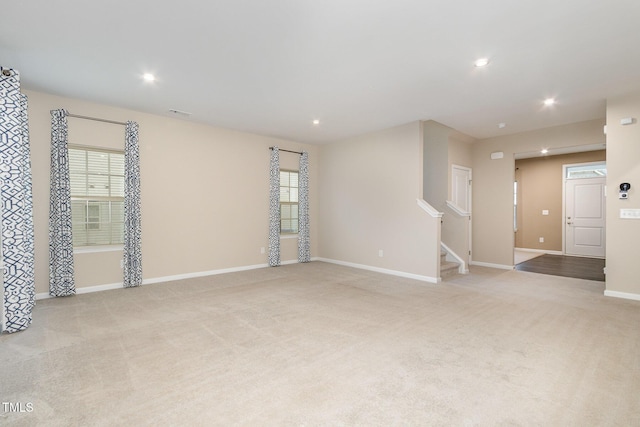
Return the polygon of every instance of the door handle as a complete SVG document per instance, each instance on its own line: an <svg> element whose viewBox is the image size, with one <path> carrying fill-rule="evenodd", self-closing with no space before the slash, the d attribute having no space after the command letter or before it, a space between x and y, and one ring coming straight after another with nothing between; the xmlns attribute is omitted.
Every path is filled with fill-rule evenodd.
<svg viewBox="0 0 640 427"><path fill-rule="evenodd" d="M567 222L567 224L571 225L572 224L574 223L572 222Z"/></svg>

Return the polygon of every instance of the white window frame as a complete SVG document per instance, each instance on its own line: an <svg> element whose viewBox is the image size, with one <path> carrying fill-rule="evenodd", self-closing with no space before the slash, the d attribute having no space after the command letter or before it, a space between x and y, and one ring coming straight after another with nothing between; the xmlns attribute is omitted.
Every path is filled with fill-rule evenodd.
<svg viewBox="0 0 640 427"><path fill-rule="evenodd" d="M283 205L299 207L299 192L297 198L296 196L297 201L293 202L289 201L284 201L280 200L279 203L280 230L280 234L283 238L286 237L297 237L299 230L299 210L298 212L298 216L295 220L297 224L296 231L286 230L288 231L283 231L282 226L282 209ZM299 171L295 170L285 169L280 169L279 173L279 177L281 181L281 172L291 173L295 173L298 178L298 185L299 183ZM286 188L295 188L299 189L299 187L291 187L290 185ZM280 189L285 186L280 185Z"/></svg>
<svg viewBox="0 0 640 427"><path fill-rule="evenodd" d="M122 227L123 232L119 239L113 241L113 234L109 232L109 240L98 244L92 244L85 242L79 243L74 239L74 252L78 253L97 252L105 252L109 251L122 250L124 238L124 227ZM109 222L97 222L98 226L108 224L110 228L112 226L111 217L112 202L120 202L124 204L124 194L121 196L94 196L86 194L74 194L72 189L71 198L71 203L81 201L87 203L87 210L90 206L89 203L94 202L109 202ZM79 150L87 153L91 152L112 155L122 155L124 158L124 150L107 149L99 147L69 144L69 150ZM124 170L123 175L113 174L109 168L109 172L105 175L109 177L109 187L112 187L111 180L112 177L122 177L124 180ZM86 220L85 224L87 227L91 225L88 209L85 215ZM84 172L88 180L90 175L87 169ZM70 173L79 171L72 170L70 164Z"/></svg>

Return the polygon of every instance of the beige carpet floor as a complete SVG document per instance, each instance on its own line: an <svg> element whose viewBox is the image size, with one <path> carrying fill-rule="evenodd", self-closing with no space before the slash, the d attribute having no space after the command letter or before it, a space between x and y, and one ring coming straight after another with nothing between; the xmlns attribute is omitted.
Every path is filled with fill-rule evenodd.
<svg viewBox="0 0 640 427"><path fill-rule="evenodd" d="M640 426L640 302L603 297L604 283L477 267L467 276L458 276L436 285L318 262L314 262L40 301L35 308L33 325L24 332L0 336L0 400L32 408L24 413L0 409L0 425L108 426L505 426Z"/></svg>

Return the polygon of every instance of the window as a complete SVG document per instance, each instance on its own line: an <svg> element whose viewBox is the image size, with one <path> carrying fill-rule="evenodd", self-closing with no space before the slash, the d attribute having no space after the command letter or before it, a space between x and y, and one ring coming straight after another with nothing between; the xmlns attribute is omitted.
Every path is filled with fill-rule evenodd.
<svg viewBox="0 0 640 427"><path fill-rule="evenodd" d="M298 233L298 172L294 171L280 170L280 230L281 234L293 234Z"/></svg>
<svg viewBox="0 0 640 427"><path fill-rule="evenodd" d="M592 178L599 178L608 176L607 175L606 163L592 163L590 164L574 166L570 166L566 168L566 178L569 179Z"/></svg>
<svg viewBox="0 0 640 427"><path fill-rule="evenodd" d="M518 231L517 215L517 211L518 189L518 182L514 180L514 188L513 186L514 192L514 196L513 203L514 207L513 212L513 224L514 232Z"/></svg>
<svg viewBox="0 0 640 427"><path fill-rule="evenodd" d="M74 247L123 244L124 236L124 152L70 146L69 150L73 243Z"/></svg>

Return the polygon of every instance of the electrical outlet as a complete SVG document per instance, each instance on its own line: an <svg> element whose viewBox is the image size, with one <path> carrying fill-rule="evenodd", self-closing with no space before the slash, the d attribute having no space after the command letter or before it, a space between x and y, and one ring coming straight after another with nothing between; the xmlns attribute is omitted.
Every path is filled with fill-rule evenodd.
<svg viewBox="0 0 640 427"><path fill-rule="evenodd" d="M265 254L265 247L261 247L260 249L260 253L263 254Z"/></svg>
<svg viewBox="0 0 640 427"><path fill-rule="evenodd" d="M383 251L381 248L378 252L378 256L381 257L383 257Z"/></svg>
<svg viewBox="0 0 640 427"><path fill-rule="evenodd" d="M540 243L544 243L544 237L540 237L539 240Z"/></svg>

